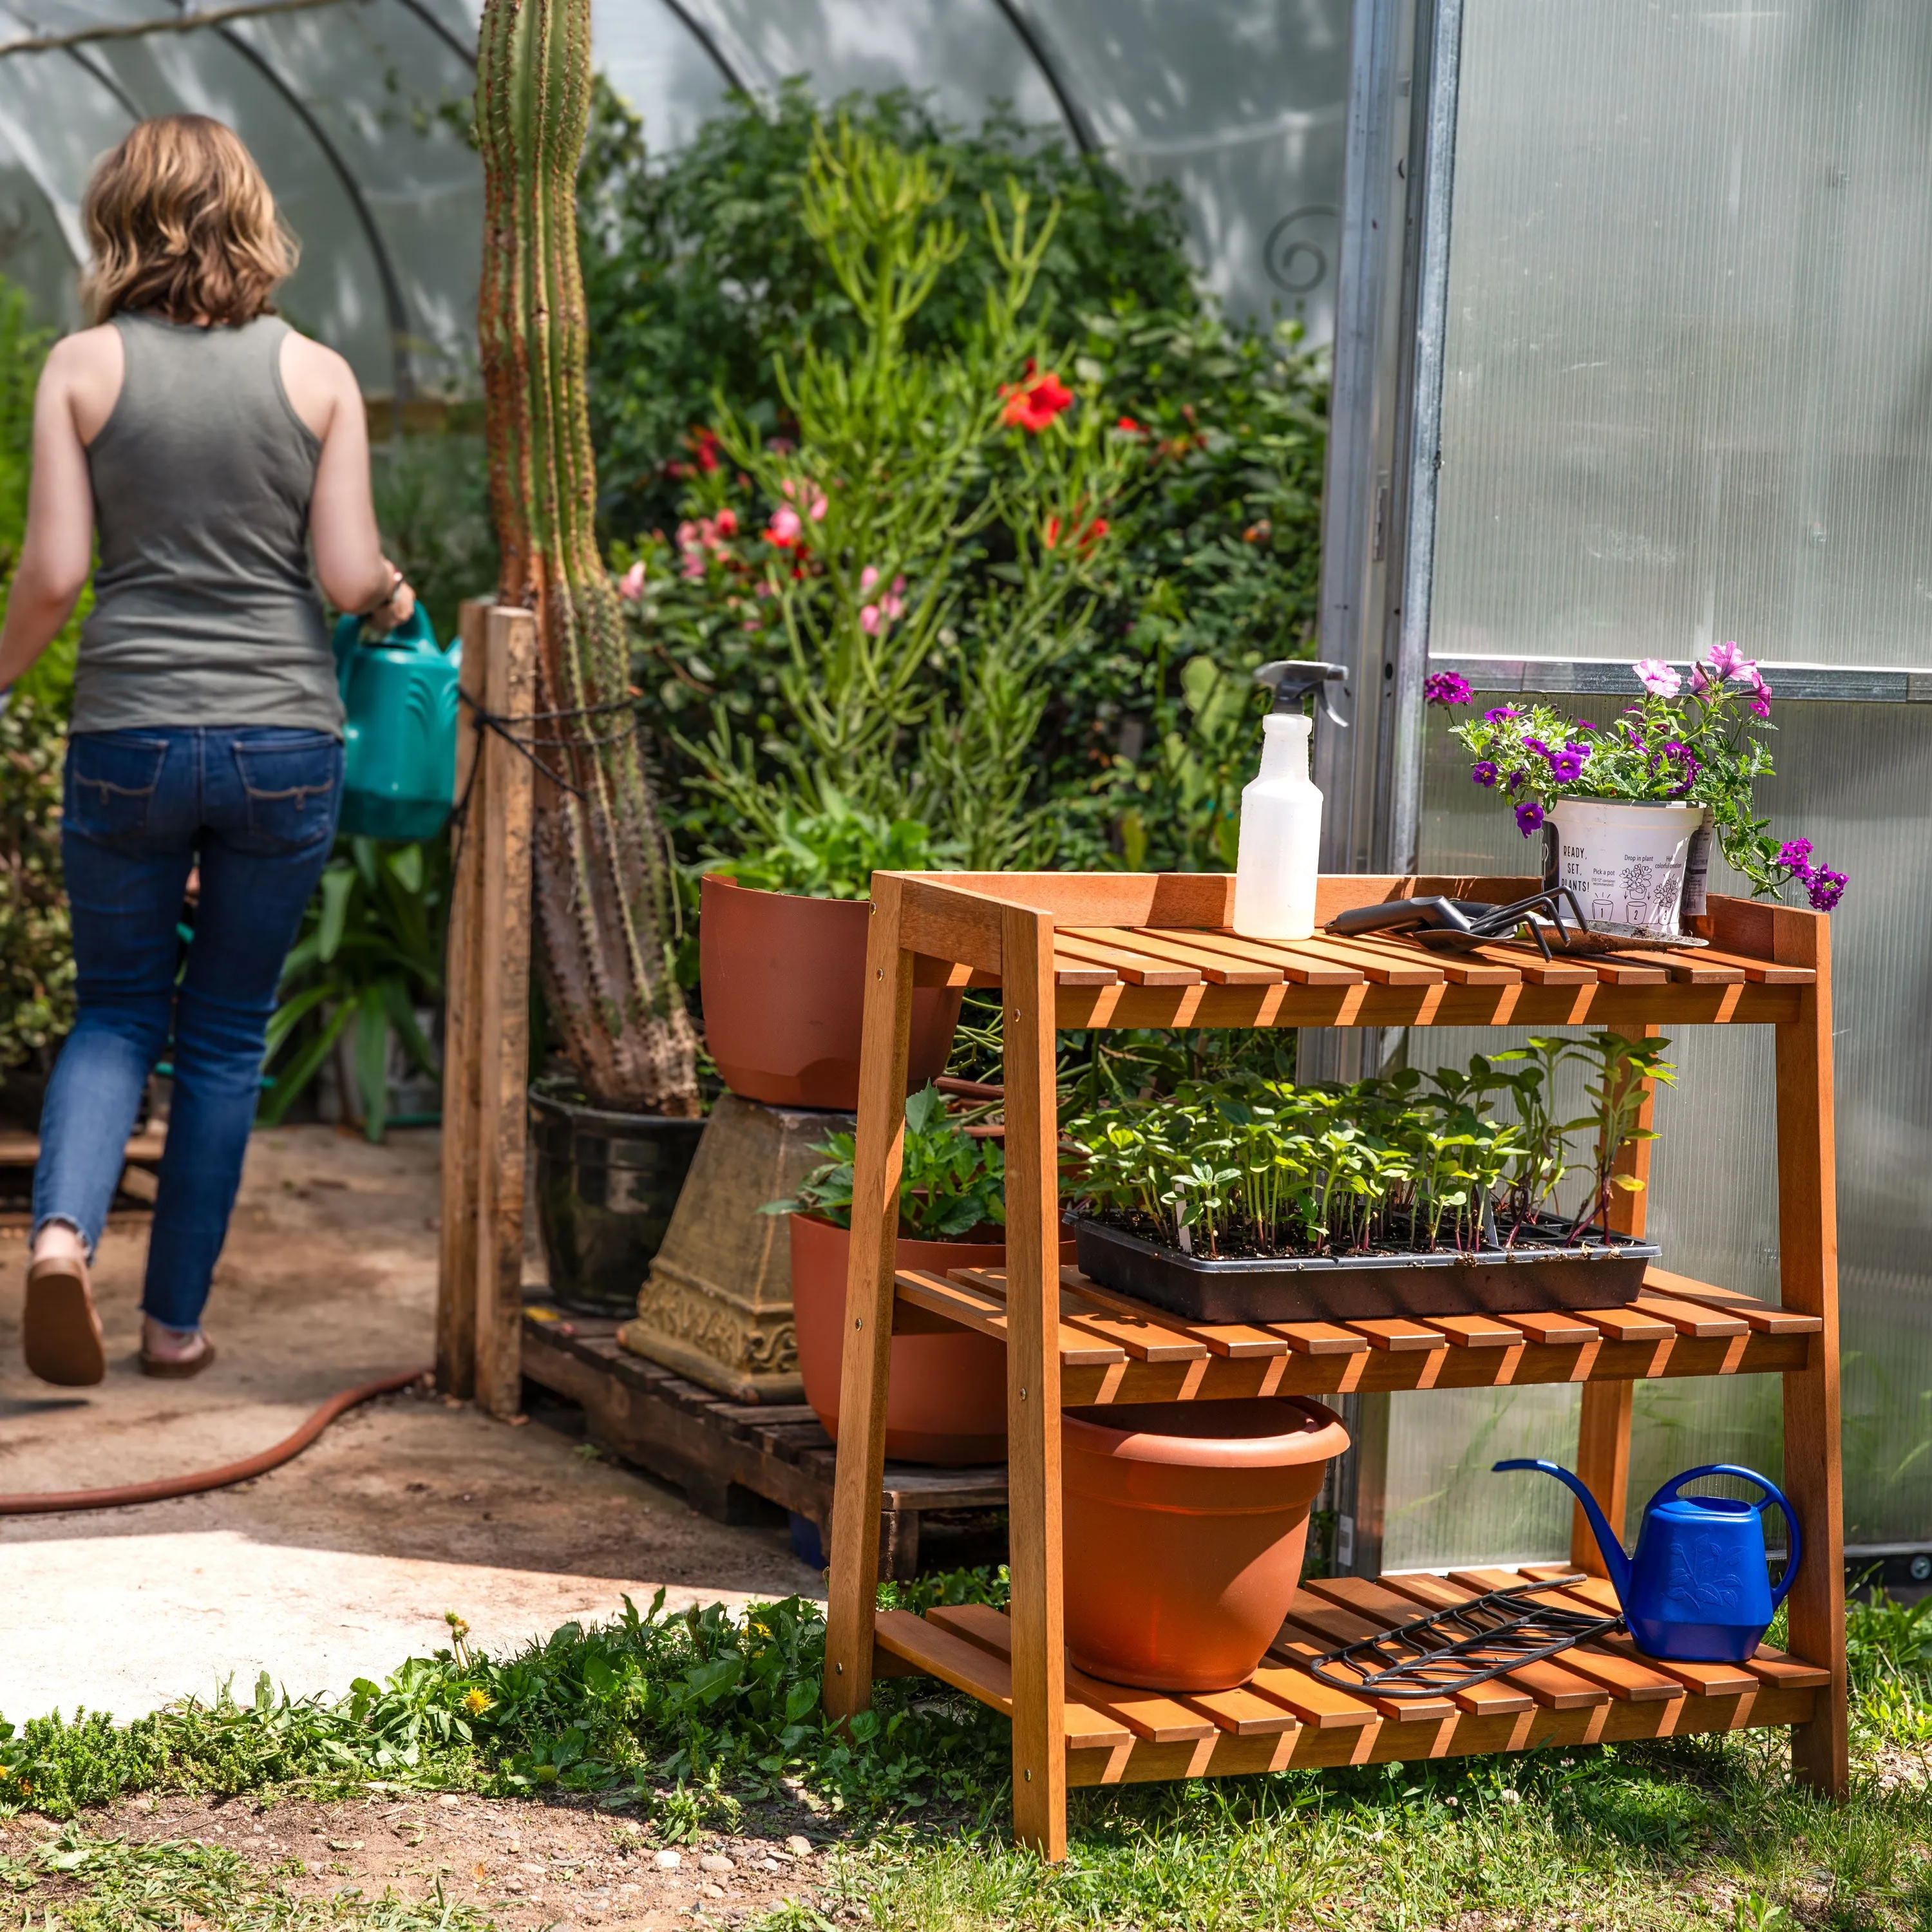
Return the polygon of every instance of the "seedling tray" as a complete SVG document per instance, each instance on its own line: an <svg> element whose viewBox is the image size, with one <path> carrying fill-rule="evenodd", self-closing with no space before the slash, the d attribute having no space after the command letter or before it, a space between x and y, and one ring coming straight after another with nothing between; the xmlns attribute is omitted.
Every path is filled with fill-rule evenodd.
<svg viewBox="0 0 1932 1932"><path fill-rule="evenodd" d="M1656 1244L1592 1231L1587 1245L1564 1245L1564 1225L1547 1221L1514 1246L1473 1252L1212 1260L1142 1238L1095 1220L1076 1222L1078 1266L1094 1281L1193 1321L1220 1324L1334 1321L1599 1309L1632 1304L1642 1292L1646 1267L1660 1256Z"/></svg>

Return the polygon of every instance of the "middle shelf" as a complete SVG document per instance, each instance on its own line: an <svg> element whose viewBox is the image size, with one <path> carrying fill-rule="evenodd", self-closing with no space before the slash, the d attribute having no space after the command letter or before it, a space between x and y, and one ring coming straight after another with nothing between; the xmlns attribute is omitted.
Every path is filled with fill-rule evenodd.
<svg viewBox="0 0 1932 1932"><path fill-rule="evenodd" d="M1314 1395L1786 1372L1802 1368L1822 1321L1652 1267L1646 1272L1644 1294L1629 1306L1599 1310L1258 1324L1198 1324L1099 1286L1072 1268L1062 1268L1058 1338L1063 1405L1070 1406L1300 1394ZM937 1332L958 1325L1006 1342L1005 1273L999 1270L960 1269L944 1275L904 1269L896 1274L895 1334Z"/></svg>

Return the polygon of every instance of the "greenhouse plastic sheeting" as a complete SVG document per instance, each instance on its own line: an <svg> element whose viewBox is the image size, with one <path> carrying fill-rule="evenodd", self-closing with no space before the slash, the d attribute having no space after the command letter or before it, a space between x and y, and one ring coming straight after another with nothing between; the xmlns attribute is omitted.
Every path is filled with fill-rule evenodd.
<svg viewBox="0 0 1932 1932"><path fill-rule="evenodd" d="M653 150L674 149L740 85L760 94L805 74L820 98L899 85L929 93L943 114L976 124L992 99L1114 160L1132 180L1176 183L1206 281L1236 312L1293 315L1325 340L1332 309L1349 14L1340 0L595 0L594 50L600 68L643 118ZM475 388L474 314L482 228L480 171L461 130L478 10L467 0L346 0L315 10L0 59L0 268L28 286L42 316L70 325L78 319L74 268L83 254L78 207L92 164L141 116L202 110L232 123L254 149L304 250L283 304L292 319L348 354L368 392L404 397ZM171 0L41 0L31 15L10 8L0 38L166 16Z"/></svg>
<svg viewBox="0 0 1932 1932"><path fill-rule="evenodd" d="M1465 0L1432 650L1519 656L1686 656L1691 646L1736 638L1761 658L1878 666L1932 665L1932 560L1925 547L1925 506L1932 496L1932 392L1924 376L1932 334L1932 176L1923 163L1932 92L1932 10L1919 0L1654 5L1648 0Z"/></svg>
<svg viewBox="0 0 1932 1932"><path fill-rule="evenodd" d="M1932 474L1932 287L1919 266L1932 226L1922 135L1932 95L1932 13L1910 0L1661 7L1646 0L1466 0L1450 242L1430 647L1438 656L1674 658L1735 637L1754 658L1855 667L1932 668L1932 580L1923 538ZM1852 1546L1932 1544L1932 1262L1924 1234L1932 1132L1925 919L1932 866L1918 805L1932 780L1932 704L1775 704L1777 778L1760 796L1778 836L1806 836L1852 883L1832 922L1846 1536ZM1777 1298L1770 1041L1752 1030L1685 1029L1674 1046L1681 1086L1660 1097L1650 1222L1672 1269ZM1391 1420L1385 1559L1390 1565L1565 1553L1568 1503L1486 1471L1504 1453L1574 1457L1576 1396L1566 1390L1396 1400ZM1639 1384L1631 1482L1633 1508L1675 1469L1720 1457L1776 1468L1781 1419L1774 1378ZM1522 872L1540 862L1492 794L1473 786L1438 711L1428 720L1420 863L1425 871ZM1496 1036L1412 1033L1418 1064L1463 1058ZM1555 700L1600 722L1616 699Z"/></svg>

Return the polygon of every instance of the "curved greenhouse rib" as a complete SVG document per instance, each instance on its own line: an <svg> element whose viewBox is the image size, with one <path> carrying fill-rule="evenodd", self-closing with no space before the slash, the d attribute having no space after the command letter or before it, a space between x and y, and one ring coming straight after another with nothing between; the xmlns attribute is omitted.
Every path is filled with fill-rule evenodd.
<svg viewBox="0 0 1932 1932"><path fill-rule="evenodd" d="M356 177L326 129L272 62L230 27L214 28L219 38L248 61L283 98L322 153L341 185L371 250L389 323L394 405L397 410L415 393L413 374L408 344L409 319L406 303L385 240Z"/></svg>
<svg viewBox="0 0 1932 1932"><path fill-rule="evenodd" d="M711 30L699 20L682 0L664 0L664 4L698 42L733 91L748 94L753 92L722 50Z"/></svg>
<svg viewBox="0 0 1932 1932"><path fill-rule="evenodd" d="M397 0L397 3L416 17L432 34L442 40L456 56L473 68L476 59L475 46L467 44L426 4L426 0Z"/></svg>
<svg viewBox="0 0 1932 1932"><path fill-rule="evenodd" d="M1042 74L1057 102L1078 151L1084 157L1096 154L1099 146L1083 111L1078 106L1048 50L1043 36L1022 10L1018 0L993 0Z"/></svg>

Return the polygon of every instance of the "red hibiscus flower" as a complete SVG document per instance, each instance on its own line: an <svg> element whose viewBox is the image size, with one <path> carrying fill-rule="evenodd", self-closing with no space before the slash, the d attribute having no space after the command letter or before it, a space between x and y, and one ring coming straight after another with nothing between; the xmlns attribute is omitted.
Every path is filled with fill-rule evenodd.
<svg viewBox="0 0 1932 1932"><path fill-rule="evenodd" d="M1003 386L1000 393L1006 400L1001 419L1007 427L1020 427L1036 435L1042 431L1074 401L1073 393L1062 384L1054 371L1030 375L1028 381L1021 385Z"/></svg>

